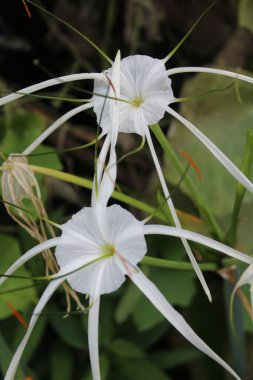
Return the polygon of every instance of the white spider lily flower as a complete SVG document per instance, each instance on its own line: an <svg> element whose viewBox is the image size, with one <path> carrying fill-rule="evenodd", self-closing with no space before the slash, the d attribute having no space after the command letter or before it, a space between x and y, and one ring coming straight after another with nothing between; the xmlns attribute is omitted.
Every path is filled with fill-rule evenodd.
<svg viewBox="0 0 253 380"><path fill-rule="evenodd" d="M98 204L94 207L86 207L77 213L66 223L60 227L62 232L61 236L40 244L23 255L8 269L4 276L0 278L0 285L22 265L45 249L56 246L55 256L60 267L60 272L51 277L52 281L45 290L35 309L27 331L16 352L13 357L4 380L14 380L16 370L24 349L40 313L56 289L66 279L74 290L90 296L89 327L89 346L92 370L93 380L100 380L98 348L98 339L99 301L101 295L115 291L120 287L128 276L172 325L188 340L196 347L209 356L222 366L238 380L238 376L215 352L211 350L191 328L184 319L169 303L154 284L144 275L137 265L145 255L147 250L145 235L150 234L161 234L186 238L220 251L252 265L253 259L246 255L204 236L175 227L151 225L144 226L143 222L138 221L132 214L118 205L107 207Z"/></svg>

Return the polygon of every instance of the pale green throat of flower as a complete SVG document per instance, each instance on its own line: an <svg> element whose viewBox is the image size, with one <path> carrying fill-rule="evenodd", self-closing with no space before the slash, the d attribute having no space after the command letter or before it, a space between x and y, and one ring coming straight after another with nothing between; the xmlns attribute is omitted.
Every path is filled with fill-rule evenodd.
<svg viewBox="0 0 253 380"><path fill-rule="evenodd" d="M114 255L115 253L115 248L113 244L105 244L101 246L101 252L104 258L105 257L109 257Z"/></svg>
<svg viewBox="0 0 253 380"><path fill-rule="evenodd" d="M141 104L145 103L144 102L144 99L141 97L137 97L135 98L131 101L131 103L132 105L137 108L141 106Z"/></svg>

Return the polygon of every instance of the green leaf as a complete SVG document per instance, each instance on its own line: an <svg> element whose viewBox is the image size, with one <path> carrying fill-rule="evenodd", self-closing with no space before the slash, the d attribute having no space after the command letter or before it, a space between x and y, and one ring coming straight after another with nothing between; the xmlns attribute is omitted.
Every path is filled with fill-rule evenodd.
<svg viewBox="0 0 253 380"><path fill-rule="evenodd" d="M50 379L53 380L68 380L72 378L73 369L74 363L73 358L74 360L71 350L64 346L58 342L54 345L50 359Z"/></svg>
<svg viewBox="0 0 253 380"><path fill-rule="evenodd" d="M11 351L9 346L3 337L1 333L0 334L0 366L3 377L9 366L11 360L13 356L13 352ZM25 371L22 367L22 364L19 364L19 367L17 371L16 376L22 378L20 377L25 378Z"/></svg>
<svg viewBox="0 0 253 380"><path fill-rule="evenodd" d="M6 126L4 117L0 119L0 129L5 130L5 135L2 141L0 148L2 152L6 154L15 153L20 153L38 137L46 127L46 123L44 119L37 115L31 112L22 112L14 113L8 123L8 127Z"/></svg>
<svg viewBox="0 0 253 380"><path fill-rule="evenodd" d="M138 380L142 379L149 380L170 380L169 376L150 361L150 360L142 358L135 359L131 358L132 359L120 358L115 355L115 361L121 376L120 377L121 380Z"/></svg>
<svg viewBox="0 0 253 380"><path fill-rule="evenodd" d="M150 356L151 358L160 368L168 370L178 366L189 362L195 359L200 357L202 354L201 352L197 350L192 348L193 349L178 349L170 351L163 351L157 352L153 354Z"/></svg>
<svg viewBox="0 0 253 380"><path fill-rule="evenodd" d="M140 358L144 356L143 352L134 344L125 340L119 339L114 341L113 341L111 345L110 346L110 351L116 355L121 356L119 357L134 358Z"/></svg>
<svg viewBox="0 0 253 380"><path fill-rule="evenodd" d="M84 350L82 349L87 349L87 336L84 330L79 317L77 316L70 316L66 318L62 318L51 316L50 315L49 319L53 329L63 342L67 343L70 346L79 349ZM86 316L81 316L82 318L86 318ZM50 311L55 309L52 308Z"/></svg>
<svg viewBox="0 0 253 380"><path fill-rule="evenodd" d="M129 283L128 286L120 300L115 313L115 318L117 323L120 324L124 323L126 321L133 311L138 303L141 297L141 293L138 289L133 283Z"/></svg>
<svg viewBox="0 0 253 380"><path fill-rule="evenodd" d="M247 84L240 82L236 82L239 86L240 93L243 103L238 102L234 88L208 96L199 98L196 100L182 103L180 109L180 113L197 127L212 141L238 166L240 166L248 127L253 131L253 87ZM236 182L233 178L213 156L199 140L182 125L174 121L171 127L171 144L177 152L181 147L190 155L199 167L202 173L203 177L201 181L197 179L195 171L190 171L189 175L198 191L202 196L203 200L216 216L223 216L231 212L231 206L234 200ZM212 88L224 88L232 81L219 75L198 74L192 79L186 81L183 91L183 96L191 95ZM167 158L165 173L167 180L175 183L179 180L179 176ZM189 196L191 195L183 182L181 189ZM252 202L252 198L247 194L245 198L246 203ZM178 154L178 158L183 162L185 160Z"/></svg>
<svg viewBox="0 0 253 380"><path fill-rule="evenodd" d="M253 32L253 4L252 0L240 0L238 10L238 20L239 26L247 28L252 34Z"/></svg>
<svg viewBox="0 0 253 380"><path fill-rule="evenodd" d="M28 363L28 362L33 355L37 348L42 342L44 335L46 324L47 319L44 317L40 317L37 322L34 329L29 339L26 347L22 356L22 359L24 363ZM12 347L18 347L18 346L24 335L25 330L24 330L23 326L19 325L18 325L15 330L15 334L13 336L12 343ZM27 319L31 318L30 314ZM31 309L31 314L33 311L33 309Z"/></svg>
<svg viewBox="0 0 253 380"><path fill-rule="evenodd" d="M37 301L36 293L34 288L30 288L17 292L8 293L4 294L4 292L13 289L18 288L22 286L28 286L34 283L30 280L24 280L9 278L0 288L0 319L5 318L13 314L7 306L8 303L12 305L15 309L20 310L24 309L32 303ZM16 240L12 237L5 235L0 235L0 248L1 256L0 269L0 273L4 273L10 266L13 263L20 257L20 252L18 244ZM29 273L23 266L17 272L16 270L15 275L29 277Z"/></svg>

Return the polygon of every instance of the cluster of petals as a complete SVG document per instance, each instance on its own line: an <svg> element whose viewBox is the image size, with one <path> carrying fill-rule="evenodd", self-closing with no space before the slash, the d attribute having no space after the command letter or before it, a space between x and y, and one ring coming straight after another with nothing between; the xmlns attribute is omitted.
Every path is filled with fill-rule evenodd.
<svg viewBox="0 0 253 380"><path fill-rule="evenodd" d="M0 105L16 99L24 95L62 82L85 79L95 79L94 95L89 103L76 108L64 115L45 131L23 154L28 154L54 130L75 114L89 108L93 107L102 130L106 137L104 145L99 156L97 171L93 184L91 207L86 207L73 216L71 220L61 226L61 236L42 243L27 252L11 266L0 280L0 284L23 264L44 250L56 246L55 254L60 270L56 275L52 275L49 284L36 306L27 331L11 361L5 380L13 380L20 358L40 313L58 286L66 279L74 290L89 295L90 301L88 335L93 380L100 380L98 345L98 325L100 296L118 289L128 276L143 293L172 325L195 346L220 364L238 380L239 376L214 352L210 349L191 328L184 319L169 303L156 286L145 276L137 265L147 252L145 235L157 234L181 237L199 277L203 281L188 244L188 240L198 242L253 266L253 259L238 251L204 236L182 229L178 220L154 150L148 126L159 122L165 112L172 114L194 133L234 176L252 192L253 185L218 148L190 123L168 106L175 101L168 76L177 72L165 70L164 61L145 56L133 56L121 60L119 52L112 67L102 74L79 74L50 80L22 90L18 93L2 98ZM115 185L117 170L116 147L118 132L135 132L147 138L162 186L173 216L176 227L157 225L145 225L120 206L116 205L111 206L107 205ZM253 82L251 78L212 69L216 73L226 75ZM182 72L188 72L185 68Z"/></svg>

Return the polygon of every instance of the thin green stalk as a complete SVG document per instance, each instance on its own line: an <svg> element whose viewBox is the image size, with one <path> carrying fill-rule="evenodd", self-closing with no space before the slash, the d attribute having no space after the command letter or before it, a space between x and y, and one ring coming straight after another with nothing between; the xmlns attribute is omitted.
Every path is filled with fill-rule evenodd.
<svg viewBox="0 0 253 380"><path fill-rule="evenodd" d="M164 62L167 62L176 52L189 36L193 31L195 28L204 17L209 10L216 4L217 0L216 0L203 12L190 29L170 53L164 58Z"/></svg>
<svg viewBox="0 0 253 380"><path fill-rule="evenodd" d="M220 241L224 241L224 236L223 232L217 222L211 211L206 204L202 199L199 193L194 184L187 174L184 179L185 184L190 191L192 195L192 199L196 204L202 217L207 225L212 235ZM164 134L159 124L153 124L150 128L157 140L161 146L164 152L172 161L180 175L183 175L185 169L184 167L177 157L170 144L168 140Z"/></svg>
<svg viewBox="0 0 253 380"><path fill-rule="evenodd" d="M67 173L52 169L33 165L29 165L30 169L34 171L35 173L39 173L45 175L56 178L63 181L81 186L86 188L92 190L92 181L88 179L77 176ZM130 196L129 196L115 190L112 194L112 198L127 204L136 208L148 214L148 215L156 213L156 209L153 207ZM160 211L155 214L158 219L166 223L166 219Z"/></svg>
<svg viewBox="0 0 253 380"><path fill-rule="evenodd" d="M35 3L30 0L25 0L45 13L56 19L58 21L66 26L77 34L87 42L99 52L108 62L112 64L113 62L108 56L105 52L104 52L92 41L85 35L68 23L64 20L58 17L52 13L48 11L42 7Z"/></svg>
<svg viewBox="0 0 253 380"><path fill-rule="evenodd" d="M246 191L245 187L237 181L236 188L236 193L233 210L232 214L230 227L228 232L226 236L226 240L232 245L235 245L237 241L237 229L239 221L239 216L241 208ZM248 130L247 135L242 161L240 169L247 177L250 175L250 170L252 165L253 153L253 134L251 130Z"/></svg>
<svg viewBox="0 0 253 380"><path fill-rule="evenodd" d="M193 271L194 269L191 263L187 262L185 262L163 259L153 257L145 256L141 262L141 264L151 266L170 269ZM217 271L218 267L215 263L200 263L199 266L202 271Z"/></svg>
<svg viewBox="0 0 253 380"><path fill-rule="evenodd" d="M145 256L141 262L141 264L151 266L170 269L183 270L187 270L194 271L194 269L191 263L171 260L158 258L155 257ZM233 258L225 258L226 259L223 259L221 265L219 265L215 263L207 262L209 263L200 263L198 264L201 270L204 271L208 271L217 272L220 268L224 266L225 267L236 266L245 265L245 264L238 260Z"/></svg>

